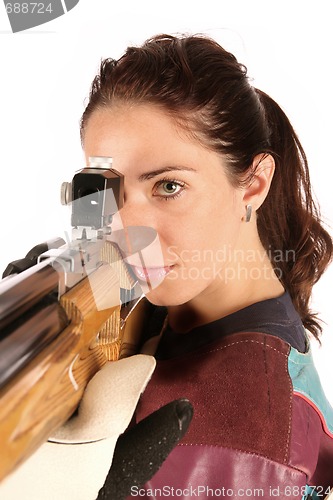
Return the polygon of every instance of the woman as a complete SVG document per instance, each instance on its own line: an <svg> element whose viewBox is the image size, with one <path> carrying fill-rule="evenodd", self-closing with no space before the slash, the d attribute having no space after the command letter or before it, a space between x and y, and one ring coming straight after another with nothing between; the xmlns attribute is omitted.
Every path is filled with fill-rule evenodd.
<svg viewBox="0 0 333 500"><path fill-rule="evenodd" d="M194 416L189 431L182 442L171 454L145 489L148 497L173 496L186 498L219 496L240 497L316 498L310 485L315 486L322 499L333 485L333 412L324 395L311 358L308 335L320 339L320 323L309 307L312 288L332 259L332 239L323 227L312 197L306 156L292 126L279 106L265 93L251 86L244 66L214 41L201 36L176 37L164 35L149 40L140 48L130 47L118 61L104 60L92 86L89 101L81 121L81 136L86 156L113 156L114 168L125 175L125 202L120 214L123 225L152 226L158 233L163 253L163 262L152 252L144 266L129 255L128 261L142 285L147 284L147 298L153 305L149 330L141 351L156 354L157 369L139 404L138 420L176 397L188 397L194 406ZM133 485L132 496L144 496L144 491ZM164 279L157 287L148 286Z"/></svg>

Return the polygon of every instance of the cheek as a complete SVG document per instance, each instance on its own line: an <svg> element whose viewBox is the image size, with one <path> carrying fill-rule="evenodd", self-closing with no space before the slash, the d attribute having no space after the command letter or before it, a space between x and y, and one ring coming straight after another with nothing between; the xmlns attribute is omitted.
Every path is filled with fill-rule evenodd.
<svg viewBox="0 0 333 500"><path fill-rule="evenodd" d="M165 201L165 210L158 210L155 214L155 227L159 235L164 255L177 254L179 258L184 254L188 257L189 253L195 253L198 259L198 266L200 261L199 256L206 250L219 250L224 247L233 247L236 243L240 228L241 217L239 216L240 210L240 198L231 186L226 186L226 182L222 183L220 179L210 180L196 192L190 192L188 197L175 201Z"/></svg>
<svg viewBox="0 0 333 500"><path fill-rule="evenodd" d="M215 261L222 250L235 247L239 233L240 223L235 211L229 205L221 204L212 206L205 210L201 210L199 214L195 211L182 214L171 223L169 221L159 228L160 239L164 250L164 254L172 260L177 255L185 266L189 263L198 267L205 263L209 254L209 262Z"/></svg>
<svg viewBox="0 0 333 500"><path fill-rule="evenodd" d="M236 201L232 193L226 195L224 193L215 198L197 218L195 228L191 228L194 233L194 237L201 247L214 248L223 245L233 246L236 242L240 228L240 220L238 213Z"/></svg>

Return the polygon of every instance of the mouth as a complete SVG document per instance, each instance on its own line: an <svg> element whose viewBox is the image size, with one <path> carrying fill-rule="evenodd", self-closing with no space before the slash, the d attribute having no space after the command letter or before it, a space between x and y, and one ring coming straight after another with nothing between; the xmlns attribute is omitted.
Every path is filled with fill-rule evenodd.
<svg viewBox="0 0 333 500"><path fill-rule="evenodd" d="M173 268L175 266L153 267L143 267L131 265L130 267L135 275L140 281L149 283L153 284L160 283L164 278Z"/></svg>

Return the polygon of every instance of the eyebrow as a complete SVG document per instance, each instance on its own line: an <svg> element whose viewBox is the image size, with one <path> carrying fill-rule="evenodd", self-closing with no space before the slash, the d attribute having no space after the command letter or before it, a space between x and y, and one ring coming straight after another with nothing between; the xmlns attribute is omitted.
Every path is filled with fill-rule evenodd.
<svg viewBox="0 0 333 500"><path fill-rule="evenodd" d="M175 171L188 171L197 172L194 168L182 166L170 166L151 171L141 174L138 178L140 182L146 181L166 172Z"/></svg>

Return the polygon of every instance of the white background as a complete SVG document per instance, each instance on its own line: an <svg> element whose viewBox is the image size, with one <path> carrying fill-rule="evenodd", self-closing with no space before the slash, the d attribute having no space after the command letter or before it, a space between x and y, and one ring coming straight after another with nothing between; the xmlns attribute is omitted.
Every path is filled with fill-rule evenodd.
<svg viewBox="0 0 333 500"><path fill-rule="evenodd" d="M0 271L9 261L22 257L35 244L55 236L63 236L65 228L69 229L69 211L60 205L59 197L60 185L63 180L71 180L74 172L84 166L79 137L79 122L90 85L102 57L118 58L129 44L139 44L156 33L196 32L207 33L232 52L246 65L255 85L271 95L286 111L299 135L308 156L314 191L326 220L333 228L333 203L332 198L333 170L332 157L333 129L332 125L333 107L331 74L333 41L333 33L331 25L330 1L282 0L275 2L271 0L204 0L170 0L163 2L149 0L118 2L111 0L80 0L79 4L67 14L49 23L21 33L12 34L3 3L0 3L0 236ZM321 349L314 344L315 359L328 397L333 403L333 390L331 370L333 347L333 304L332 297L333 271L332 267L315 287L313 297L313 308L318 311L325 322Z"/></svg>

